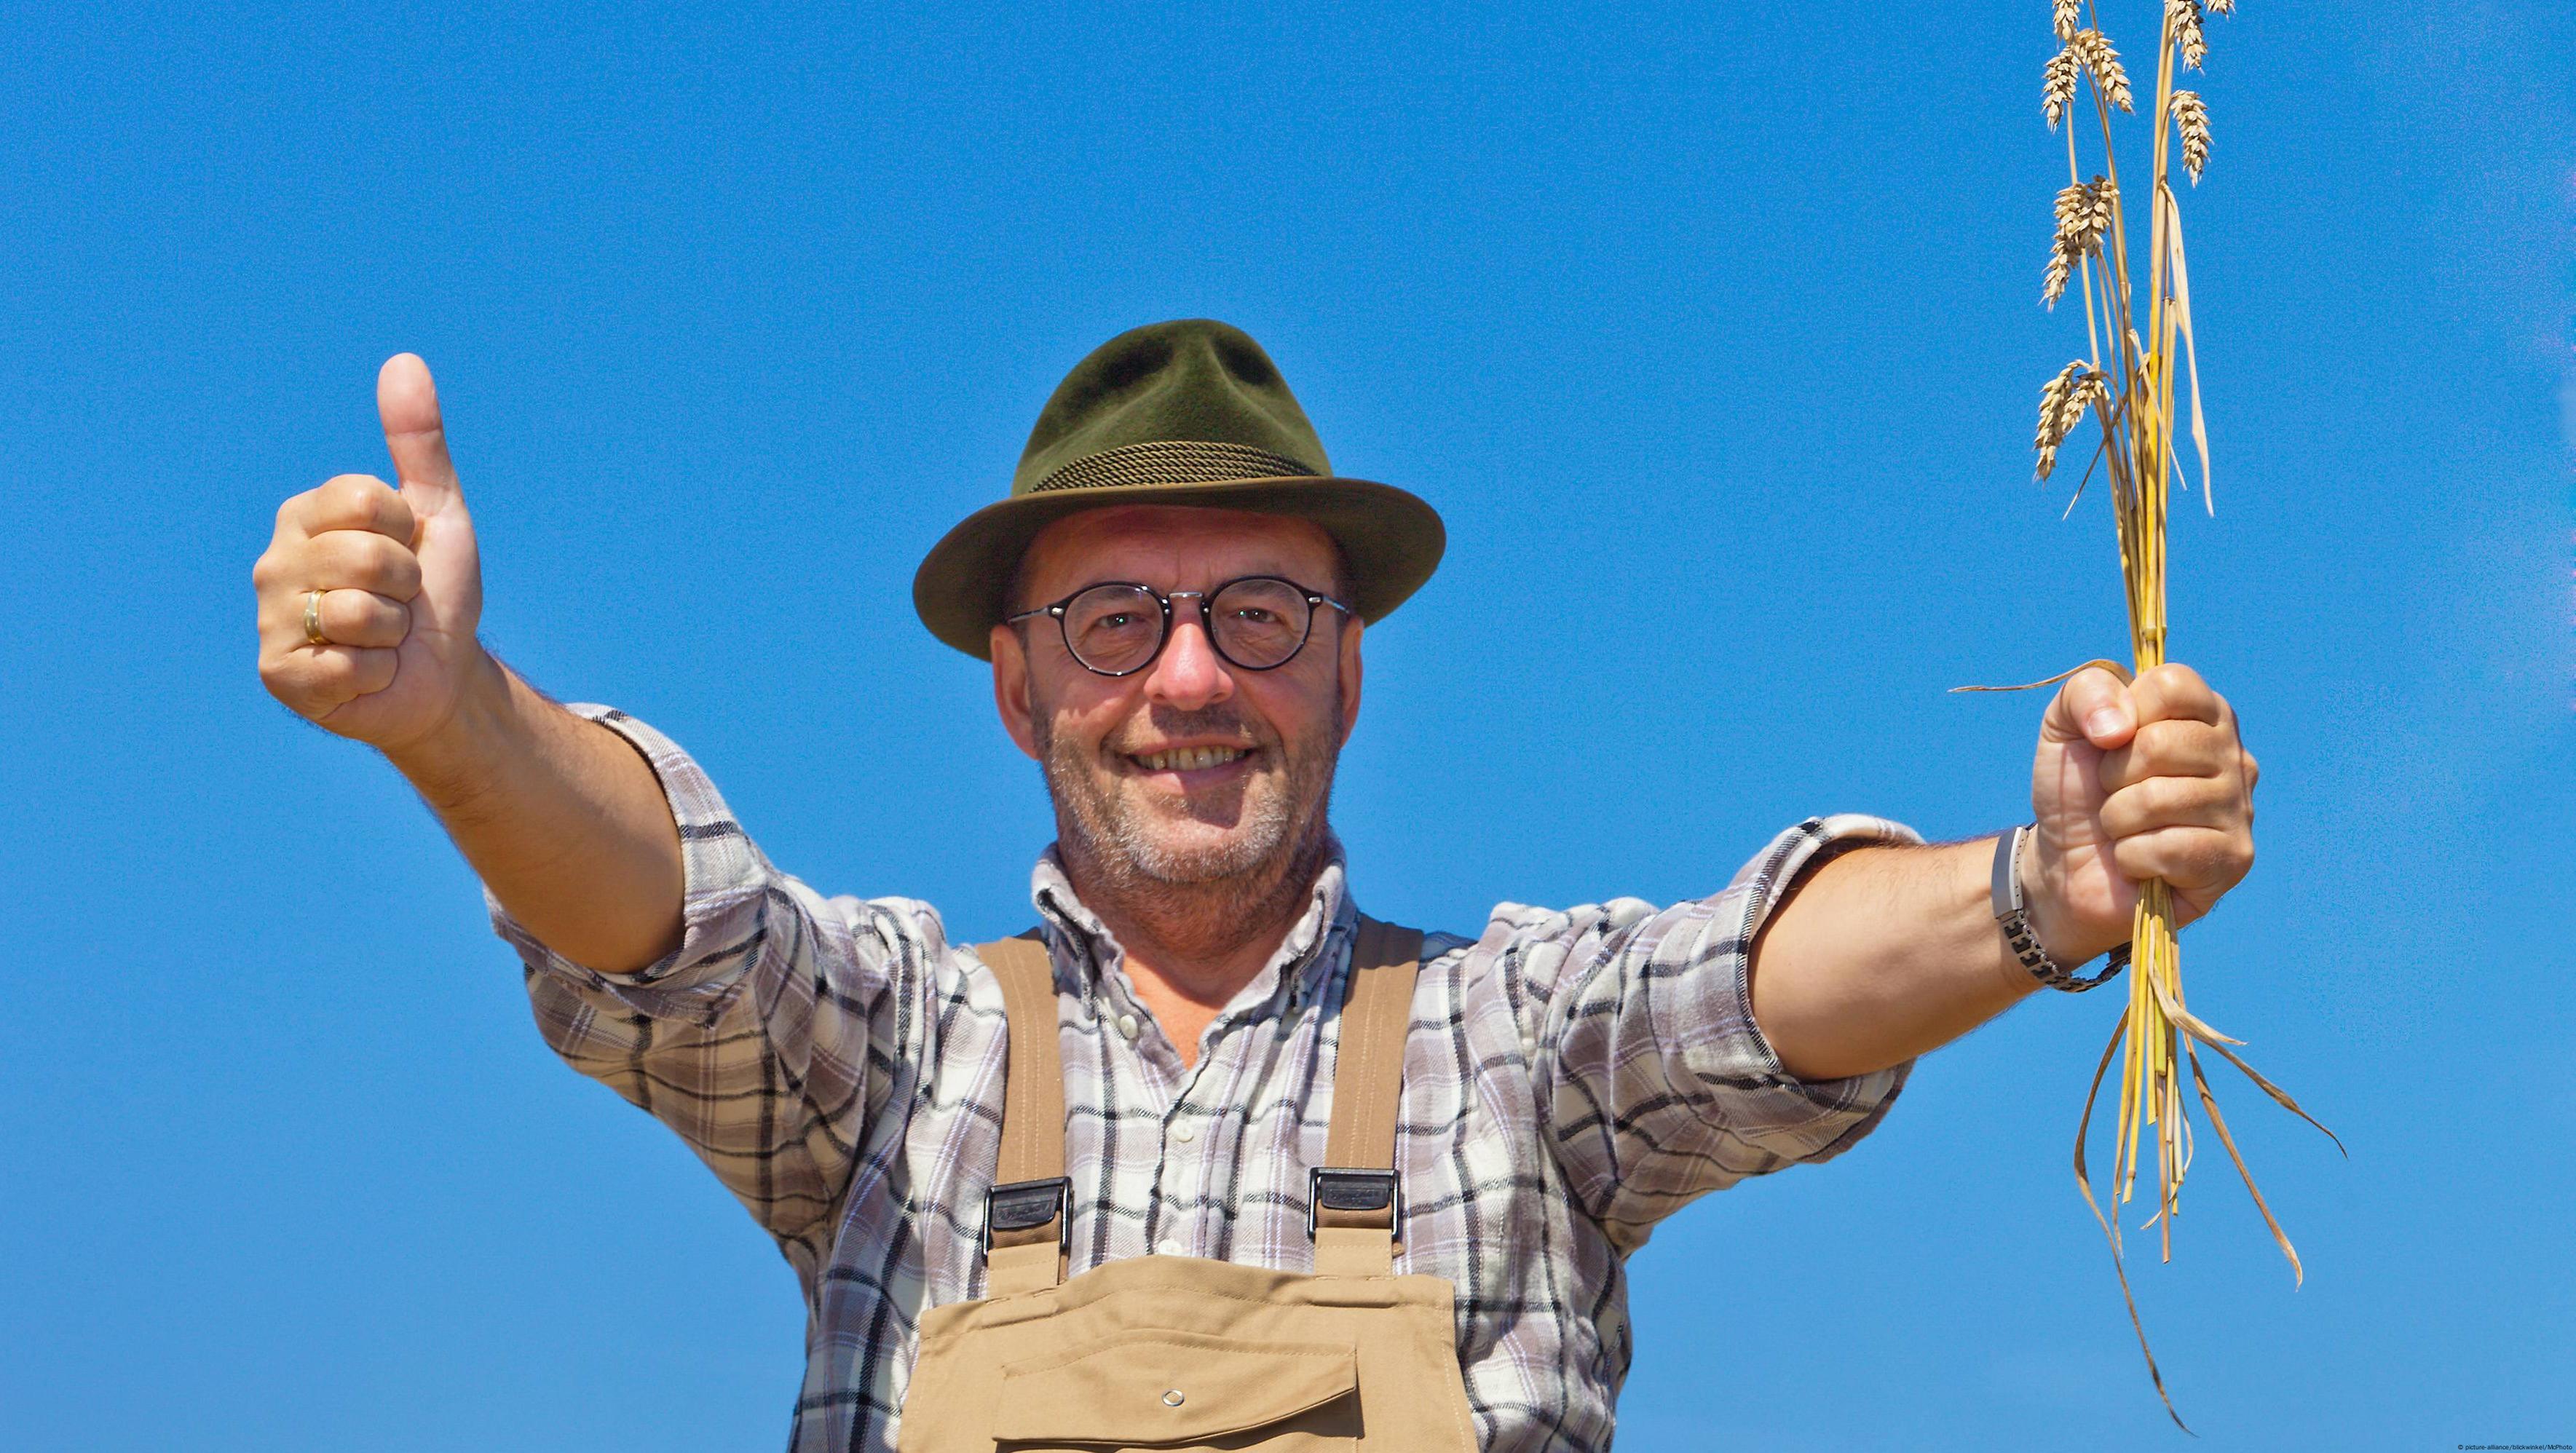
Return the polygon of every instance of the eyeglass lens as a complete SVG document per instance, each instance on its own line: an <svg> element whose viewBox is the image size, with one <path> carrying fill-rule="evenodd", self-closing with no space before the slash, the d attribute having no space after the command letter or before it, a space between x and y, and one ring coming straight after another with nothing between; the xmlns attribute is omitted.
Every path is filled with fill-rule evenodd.
<svg viewBox="0 0 2576 1453"><path fill-rule="evenodd" d="M1259 578L1231 582L1205 603L1212 644L1223 658L1244 669L1267 670L1283 664L1300 650L1309 629L1311 608L1302 592L1284 581ZM1122 675L1138 668L1153 657L1163 640L1164 616L1155 595L1137 585L1105 584L1082 592L1067 604L1062 623L1066 644L1078 661L1093 671ZM1186 596L1179 609L1187 610L1199 598Z"/></svg>

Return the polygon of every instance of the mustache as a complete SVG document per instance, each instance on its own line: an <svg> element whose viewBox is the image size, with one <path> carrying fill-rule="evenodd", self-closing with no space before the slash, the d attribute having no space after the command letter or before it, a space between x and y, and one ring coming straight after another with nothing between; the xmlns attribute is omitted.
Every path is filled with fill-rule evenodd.
<svg viewBox="0 0 2576 1453"><path fill-rule="evenodd" d="M1223 707L1186 711L1157 706L1150 709L1145 721L1133 730L1116 734L1118 739L1103 743L1109 750L1122 753L1146 749L1157 742L1179 738L1206 737L1229 738L1249 746L1273 746L1279 741L1277 734L1240 712Z"/></svg>

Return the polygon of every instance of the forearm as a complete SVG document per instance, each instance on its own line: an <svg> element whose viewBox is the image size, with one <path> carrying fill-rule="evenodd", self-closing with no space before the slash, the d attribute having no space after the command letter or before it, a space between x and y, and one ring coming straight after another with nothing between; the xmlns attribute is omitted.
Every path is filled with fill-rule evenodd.
<svg viewBox="0 0 2576 1453"><path fill-rule="evenodd" d="M464 856L506 909L544 942L578 964L613 973L647 966L679 944L682 927L683 862L678 831L657 777L641 755L619 735L548 700L487 654L477 651L469 683L447 725L389 757L435 812Z"/></svg>
<svg viewBox="0 0 2576 1453"><path fill-rule="evenodd" d="M1819 866L1765 924L1752 949L1751 987L1755 1019L1788 1073L1810 1079L1842 1077L1885 1068L1954 1040L2014 1004L2038 986L2010 951L1991 911L1993 837L1955 845L1855 848ZM2067 963L2079 945L2063 944L2034 903L2032 924L2051 953Z"/></svg>

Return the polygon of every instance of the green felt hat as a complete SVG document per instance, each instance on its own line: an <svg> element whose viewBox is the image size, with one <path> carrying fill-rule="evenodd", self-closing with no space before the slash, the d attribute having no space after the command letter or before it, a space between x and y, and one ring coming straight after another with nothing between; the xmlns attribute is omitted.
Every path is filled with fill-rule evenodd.
<svg viewBox="0 0 2576 1453"><path fill-rule="evenodd" d="M1124 504L1193 505L1282 514L1310 520L1329 532L1344 556L1351 606L1372 623L1391 611L1430 578L1445 549L1445 531L1437 512L1416 496L1388 485L1334 475L1312 426L1266 353L1243 331L1217 321L1191 319L1148 325L1117 336L1078 363L1046 402L1017 467L1009 497L969 515L934 546L918 570L913 591L918 614L938 639L977 658L989 659L988 630L1006 614L1005 593L1027 545L1047 524L1081 510Z"/></svg>

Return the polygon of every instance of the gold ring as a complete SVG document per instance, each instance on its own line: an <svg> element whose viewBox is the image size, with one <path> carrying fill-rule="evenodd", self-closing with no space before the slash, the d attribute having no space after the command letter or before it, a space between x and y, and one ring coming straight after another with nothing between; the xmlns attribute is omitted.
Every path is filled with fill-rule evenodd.
<svg viewBox="0 0 2576 1453"><path fill-rule="evenodd" d="M303 622L309 643L317 645L330 644L330 639L323 630L320 618L320 604L325 591L318 589L307 591Z"/></svg>

